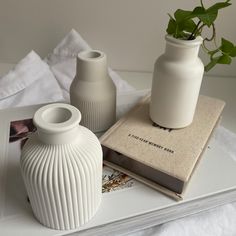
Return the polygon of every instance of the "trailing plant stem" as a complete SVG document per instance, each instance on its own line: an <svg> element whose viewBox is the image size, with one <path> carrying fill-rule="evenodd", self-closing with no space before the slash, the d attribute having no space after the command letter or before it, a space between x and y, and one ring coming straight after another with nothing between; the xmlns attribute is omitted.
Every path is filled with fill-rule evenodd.
<svg viewBox="0 0 236 236"><path fill-rule="evenodd" d="M195 38L195 33L200 31L198 29L198 28L201 23L201 21L200 19L195 28L189 37L188 40L191 40Z"/></svg>
<svg viewBox="0 0 236 236"><path fill-rule="evenodd" d="M214 40L216 36L216 32L214 23L211 24L213 25L211 25L213 30L212 35L210 39L209 38L205 38L206 42L207 40L208 42L213 40L213 38Z"/></svg>
<svg viewBox="0 0 236 236"><path fill-rule="evenodd" d="M202 8L204 8L203 1L201 0L200 1Z"/></svg>

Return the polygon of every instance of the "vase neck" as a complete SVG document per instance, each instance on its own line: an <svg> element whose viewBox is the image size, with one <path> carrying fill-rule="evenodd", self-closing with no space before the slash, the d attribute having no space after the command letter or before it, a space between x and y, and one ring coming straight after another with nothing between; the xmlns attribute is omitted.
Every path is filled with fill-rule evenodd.
<svg viewBox="0 0 236 236"><path fill-rule="evenodd" d="M44 132L46 131L39 128L37 130L37 134L40 141L44 143L53 145L64 144L72 143L78 135L79 129L79 124L78 127L75 127L70 130L65 131L61 132Z"/></svg>
<svg viewBox="0 0 236 236"><path fill-rule="evenodd" d="M196 59L198 56L199 51L201 43L202 43L202 39L203 38L199 37L194 40L185 40L177 39L173 38L168 35L166 37L166 43L165 56L171 59L176 60L181 60L183 61Z"/></svg>
<svg viewBox="0 0 236 236"><path fill-rule="evenodd" d="M79 123L81 119L81 115L79 110L71 105L67 104L59 103L54 103L56 104L51 104L41 107L35 114L33 119L34 123L37 128L37 134L40 141L47 144L65 144L73 142L75 139L75 137L78 137Z"/></svg>
<svg viewBox="0 0 236 236"><path fill-rule="evenodd" d="M89 50L87 51L82 51L82 52L78 54L77 58L76 69L76 75L77 79L92 82L100 81L101 80L106 79L107 75L107 60L106 55L102 52L93 50Z"/></svg>

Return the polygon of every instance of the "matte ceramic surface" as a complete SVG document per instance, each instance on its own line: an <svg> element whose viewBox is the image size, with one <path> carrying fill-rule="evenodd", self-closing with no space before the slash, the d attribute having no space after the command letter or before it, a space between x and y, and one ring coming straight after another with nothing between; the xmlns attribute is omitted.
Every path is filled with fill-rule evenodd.
<svg viewBox="0 0 236 236"><path fill-rule="evenodd" d="M158 125L169 128L184 128L192 123L196 106L198 100L199 92L204 71L204 65L198 56L199 48L202 42L201 36L191 41L175 39L167 35L166 38L166 48L165 53L158 58L155 64L153 76L151 97L150 110L150 117Z"/></svg>
<svg viewBox="0 0 236 236"><path fill-rule="evenodd" d="M79 53L77 59L77 68L76 75L71 85L70 90L70 96L71 104L77 107L82 113L82 117L81 124L88 128L94 132L98 132L107 130L115 122L116 116L116 88L111 78L109 77L107 69L107 61L106 56L103 52L97 51L84 51Z"/></svg>
<svg viewBox="0 0 236 236"><path fill-rule="evenodd" d="M79 227L90 220L96 212L101 201L102 191L102 151L101 146L97 138L91 131L84 127L79 125L81 115L78 109L70 105L57 103L45 106L39 109L35 114L33 120L37 128L37 132L32 135L23 148L20 162L23 177L34 215L42 224L50 228L63 230L72 229Z"/></svg>

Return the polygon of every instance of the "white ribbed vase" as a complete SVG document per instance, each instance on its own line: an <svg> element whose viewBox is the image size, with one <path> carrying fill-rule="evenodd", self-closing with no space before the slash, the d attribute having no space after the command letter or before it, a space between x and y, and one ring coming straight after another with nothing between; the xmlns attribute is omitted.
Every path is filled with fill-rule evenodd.
<svg viewBox="0 0 236 236"><path fill-rule="evenodd" d="M77 107L81 111L82 115L81 125L85 126L94 132L98 132L105 131L113 125L116 119L116 88L113 82L108 73L107 62L106 54L100 51L90 50L80 52L77 57L77 62L76 75L70 87L70 100L71 104Z"/></svg>
<svg viewBox="0 0 236 236"><path fill-rule="evenodd" d="M102 191L102 150L98 139L91 131L84 127L79 125L81 118L80 110L68 104L57 103L44 106L35 113L33 120L37 128L37 132L31 136L25 145L22 151L20 163L23 177L34 215L42 224L50 228L64 230L73 229L79 227L90 220L96 212L101 201Z"/></svg>

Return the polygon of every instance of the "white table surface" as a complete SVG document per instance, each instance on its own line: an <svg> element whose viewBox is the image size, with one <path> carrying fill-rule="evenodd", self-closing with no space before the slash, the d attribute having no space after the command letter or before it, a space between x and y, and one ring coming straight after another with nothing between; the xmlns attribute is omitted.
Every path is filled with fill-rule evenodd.
<svg viewBox="0 0 236 236"><path fill-rule="evenodd" d="M208 76L204 76L202 85L201 90L201 94L202 94L218 98L223 100L227 103L223 113L222 125L235 133L236 133L236 77L226 77ZM131 85L138 90L150 89L151 87L152 73L133 72L119 71L118 70L118 74ZM13 64L0 63L0 75L3 75L10 69L15 65L11 65ZM143 233L139 235L144 235ZM214 227L214 225L211 226Z"/></svg>

